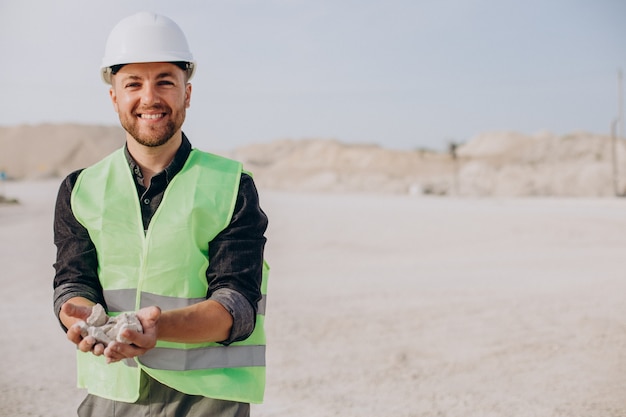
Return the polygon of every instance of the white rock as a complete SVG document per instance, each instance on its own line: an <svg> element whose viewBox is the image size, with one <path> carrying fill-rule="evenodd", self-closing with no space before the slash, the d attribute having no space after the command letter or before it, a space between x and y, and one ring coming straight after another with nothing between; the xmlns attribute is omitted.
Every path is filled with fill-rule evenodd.
<svg viewBox="0 0 626 417"><path fill-rule="evenodd" d="M116 341L127 344L131 342L120 335L124 330L129 329L139 332L144 332L139 320L134 312L124 313L114 317L109 317L106 313L104 309L99 303L92 307L92 313L89 317L86 322L78 322L77 325L81 330L82 337L90 336L94 337L96 341L106 346L113 341Z"/></svg>

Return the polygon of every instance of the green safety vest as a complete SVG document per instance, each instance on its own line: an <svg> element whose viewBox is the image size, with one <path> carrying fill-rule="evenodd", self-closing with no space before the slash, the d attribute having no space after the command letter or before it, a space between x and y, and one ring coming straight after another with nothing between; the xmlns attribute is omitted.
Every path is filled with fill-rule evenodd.
<svg viewBox="0 0 626 417"><path fill-rule="evenodd" d="M88 231L97 251L99 276L110 316L156 304L164 310L187 306L205 300L208 287L206 275L209 242L229 225L237 197L242 167L238 162L193 149L183 168L173 179L166 190L161 203L145 233L133 178L122 148L96 164L82 171L72 192L71 205L75 217ZM227 346L216 343L198 343L188 344L158 341L156 347L136 359L107 364L103 357L78 351L78 385L92 394L117 401L132 402L138 400L141 369L162 383L184 393L240 402L259 403L263 400L265 384L265 343L264 320L268 265L263 263L262 297L258 307L255 330L247 339Z"/></svg>

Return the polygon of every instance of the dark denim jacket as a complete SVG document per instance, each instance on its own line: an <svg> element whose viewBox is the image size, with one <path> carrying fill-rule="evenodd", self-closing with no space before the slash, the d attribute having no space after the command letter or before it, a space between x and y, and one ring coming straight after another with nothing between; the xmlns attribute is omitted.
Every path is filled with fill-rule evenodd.
<svg viewBox="0 0 626 417"><path fill-rule="evenodd" d="M206 273L209 286L207 296L223 305L233 316L233 325L229 339L221 343L227 344L247 338L254 329L257 302L261 299L260 288L264 246L266 241L264 234L267 227L267 217L261 209L256 188L250 175L242 174L235 209L229 226L216 236L209 244L209 257L211 261ZM57 247L56 274L54 280L54 310L58 318L62 304L73 297L83 297L106 306L97 274L97 260L96 251L87 231L76 219L71 209L70 197L80 170L70 174L61 184L57 198L54 221L54 242ZM163 197L166 188L174 176L181 170L191 151L191 144L183 133L183 141L171 163L160 173L154 176L149 187L144 187L141 170L125 148L130 169L134 173L145 230L148 226Z"/></svg>

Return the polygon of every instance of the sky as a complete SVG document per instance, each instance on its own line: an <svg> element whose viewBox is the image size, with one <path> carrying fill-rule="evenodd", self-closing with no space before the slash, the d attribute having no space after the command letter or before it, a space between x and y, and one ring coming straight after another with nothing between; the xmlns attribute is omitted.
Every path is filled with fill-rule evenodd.
<svg viewBox="0 0 626 417"><path fill-rule="evenodd" d="M546 131L561 135L577 131L608 134L619 112L618 70L626 70L626 0L365 0L110 0L103 2L80 0L0 0L0 126L48 123L119 124L110 102L108 88L98 76L107 35L119 20L138 11L148 10L171 17L184 31L197 64L190 109L183 129L195 146L206 150L225 149L282 139L332 138L345 143L377 144L390 149L447 149L450 143L465 143L480 133L504 130L530 134Z"/></svg>

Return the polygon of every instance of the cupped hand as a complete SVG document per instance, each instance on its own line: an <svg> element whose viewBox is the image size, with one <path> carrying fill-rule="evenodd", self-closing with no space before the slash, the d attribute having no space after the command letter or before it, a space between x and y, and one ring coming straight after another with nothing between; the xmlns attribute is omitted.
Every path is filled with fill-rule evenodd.
<svg viewBox="0 0 626 417"><path fill-rule="evenodd" d="M136 315L140 322L143 328L143 333L128 329L124 330L121 334L130 344L123 343L115 341L111 343L105 348L103 352L108 363L116 362L127 358L131 358L142 355L156 346L158 331L158 322L161 315L161 311L159 307L151 306L136 311Z"/></svg>
<svg viewBox="0 0 626 417"><path fill-rule="evenodd" d="M83 338L81 334L81 330L77 323L80 321L86 321L91 314L92 310L92 306L85 306L76 304L69 302L62 304L61 313L74 320L74 324L69 327L67 333L67 338L78 347L79 351L86 352L92 351L94 355L99 356L103 354L105 349L104 345L102 343L98 343L94 337L90 336Z"/></svg>

